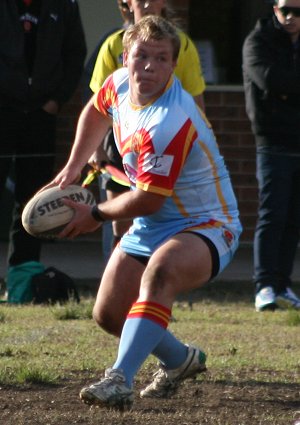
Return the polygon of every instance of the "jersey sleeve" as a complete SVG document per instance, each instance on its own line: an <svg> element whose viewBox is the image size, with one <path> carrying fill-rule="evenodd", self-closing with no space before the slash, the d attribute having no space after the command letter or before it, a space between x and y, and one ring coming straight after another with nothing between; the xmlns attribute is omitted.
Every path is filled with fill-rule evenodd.
<svg viewBox="0 0 300 425"><path fill-rule="evenodd" d="M175 74L181 82L184 89L188 92L193 96L199 95L203 93L206 87L200 60L199 54L194 43L182 30L179 34L181 42L181 46L177 63L175 70Z"/></svg>
<svg viewBox="0 0 300 425"><path fill-rule="evenodd" d="M105 81L103 85L98 92L98 93L95 99L94 104L95 108L101 113L106 116L112 116L112 110L114 106L116 103L116 91L113 79L113 75L110 75Z"/></svg>

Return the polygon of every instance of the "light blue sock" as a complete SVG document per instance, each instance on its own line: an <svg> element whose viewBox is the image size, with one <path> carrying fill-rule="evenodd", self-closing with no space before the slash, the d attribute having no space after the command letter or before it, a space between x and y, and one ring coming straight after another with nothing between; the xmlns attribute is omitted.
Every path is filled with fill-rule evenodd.
<svg viewBox="0 0 300 425"><path fill-rule="evenodd" d="M176 338L173 334L166 330L166 331L162 338L158 344L153 351L152 354L157 357L166 369L175 369L183 364L187 357L188 351L188 347Z"/></svg>
<svg viewBox="0 0 300 425"><path fill-rule="evenodd" d="M122 369L126 380L126 384L131 387L135 375L143 363L162 339L166 331L171 315L171 311L167 308L157 303L148 301L142 301L133 304L127 316L122 332L119 345L118 357L113 366L114 369Z"/></svg>
<svg viewBox="0 0 300 425"><path fill-rule="evenodd" d="M127 319L123 328L119 345L118 356L116 361L113 366L114 369L122 369L126 379L126 384L131 387L135 375L143 363L159 342L163 337L166 331L162 326L147 319L134 318L136 319Z"/></svg>

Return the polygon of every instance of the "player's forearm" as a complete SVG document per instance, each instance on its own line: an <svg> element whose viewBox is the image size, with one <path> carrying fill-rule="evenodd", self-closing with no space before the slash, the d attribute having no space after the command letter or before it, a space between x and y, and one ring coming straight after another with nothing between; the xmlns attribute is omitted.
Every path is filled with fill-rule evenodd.
<svg viewBox="0 0 300 425"><path fill-rule="evenodd" d="M136 189L137 190L124 193L113 199L100 204L98 206L102 216L107 220L116 220L129 219L140 216L146 216L154 213L160 209L164 203L165 197L160 195L155 194Z"/></svg>
<svg viewBox="0 0 300 425"><path fill-rule="evenodd" d="M76 131L75 139L68 163L81 169L86 165L91 156L97 149L111 125L111 121L103 115L94 107L92 98L85 107L80 115Z"/></svg>

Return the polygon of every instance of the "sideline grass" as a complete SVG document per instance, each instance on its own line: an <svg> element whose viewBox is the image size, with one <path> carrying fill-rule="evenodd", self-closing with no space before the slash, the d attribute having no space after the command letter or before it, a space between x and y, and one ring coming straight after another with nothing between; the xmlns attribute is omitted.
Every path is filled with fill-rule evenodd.
<svg viewBox="0 0 300 425"><path fill-rule="evenodd" d="M187 302L177 302L173 310L174 321L170 325L170 329L184 341L202 347L208 355L208 367L211 371L211 380L222 380L229 376L232 381L238 380L242 371L252 371L248 379L269 382L299 383L300 363L300 313L293 311L282 311L258 314L249 303L229 303L223 304L203 301L194 303L191 311ZM46 307L38 306L1 306L0 337L0 384L9 384L31 382L54 383L78 373L89 373L91 377L96 376L112 363L115 357L118 341L98 328L91 318L93 300L85 299L79 305L70 303L63 306ZM145 367L155 360L150 357Z"/></svg>

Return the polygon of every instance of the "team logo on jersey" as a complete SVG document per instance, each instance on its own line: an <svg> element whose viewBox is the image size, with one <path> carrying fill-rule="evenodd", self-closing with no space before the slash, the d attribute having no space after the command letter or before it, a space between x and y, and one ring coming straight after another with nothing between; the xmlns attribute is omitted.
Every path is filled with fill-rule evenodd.
<svg viewBox="0 0 300 425"><path fill-rule="evenodd" d="M172 155L164 155L146 154L144 159L143 166L143 171L163 176L169 176L171 168L174 158Z"/></svg>
<svg viewBox="0 0 300 425"><path fill-rule="evenodd" d="M131 149L132 151L138 154L140 152L140 148L142 144L144 137L144 133L142 132L136 132L138 133L134 133L131 137L131 141L130 143Z"/></svg>
<svg viewBox="0 0 300 425"><path fill-rule="evenodd" d="M228 246L232 246L231 245L233 241L233 237L234 239L233 235L228 229L224 228L223 233L223 237L225 241Z"/></svg>

